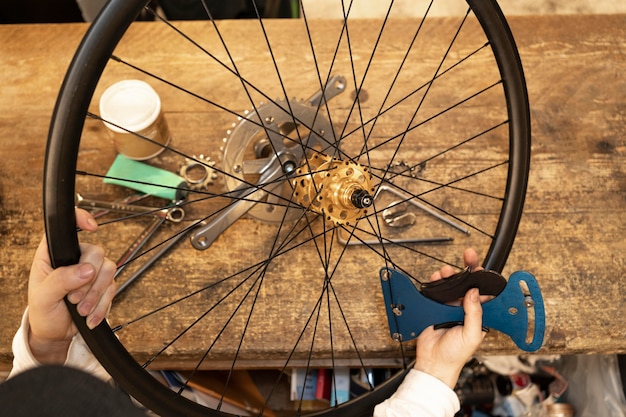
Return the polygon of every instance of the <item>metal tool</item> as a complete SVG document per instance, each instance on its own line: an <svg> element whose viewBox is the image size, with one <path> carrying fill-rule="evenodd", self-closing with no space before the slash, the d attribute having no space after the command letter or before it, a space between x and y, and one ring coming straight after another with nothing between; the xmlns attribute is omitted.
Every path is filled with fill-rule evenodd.
<svg viewBox="0 0 626 417"><path fill-rule="evenodd" d="M151 223L147 226L145 230L141 232L137 238L133 241L129 247L119 259L116 263L117 269L115 273L114 278L118 276L126 266L128 262L134 258L135 256L156 232L165 221L167 219L162 216L155 216Z"/></svg>
<svg viewBox="0 0 626 417"><path fill-rule="evenodd" d="M78 193L76 193L75 200L76 207L88 209L97 209L108 210L114 212L138 215L153 215L163 217L168 220L175 223L181 222L184 217L184 210L178 205L162 208L149 207L145 206L125 204L121 203L87 199Z"/></svg>
<svg viewBox="0 0 626 417"><path fill-rule="evenodd" d="M199 226L203 226L204 222L198 222L184 229L169 239L161 243L155 251L151 258L149 259L139 268L123 283L117 287L116 296L124 291L139 278L155 263L183 238L192 230Z"/></svg>
<svg viewBox="0 0 626 417"><path fill-rule="evenodd" d="M112 202L108 202L97 200L86 199L81 194L76 193L75 203L77 207L91 209L95 209L100 216L109 212L114 212L138 215L149 215L154 218L151 222L136 238L116 262L117 269L114 276L116 279L127 265L139 252L165 222L166 220L175 223L180 223L186 214L180 205L178 201L165 208L158 208L128 204L139 200L145 198L145 195L132 196L123 200ZM117 289L116 296L123 291L142 274L176 242L180 239L178 234L174 239L171 239L157 251L149 261L141 267L127 280ZM166 250L162 250L165 246Z"/></svg>
<svg viewBox="0 0 626 417"><path fill-rule="evenodd" d="M261 186L257 187L247 185L232 196L238 201L231 204L221 211L207 224L192 234L191 239L192 245L197 249L203 250L208 248L222 232L223 232L267 195L267 191L261 187L265 184L272 182L284 175L283 168L277 156L268 157L267 166L261 171L263 172L258 182Z"/></svg>
<svg viewBox="0 0 626 417"><path fill-rule="evenodd" d="M397 228L404 228L408 226L412 226L416 220L416 216L412 213L406 211L406 203L401 201L394 201L384 210L382 216L384 221L387 226Z"/></svg>
<svg viewBox="0 0 626 417"><path fill-rule="evenodd" d="M148 194L142 193L138 193L116 200L115 199L115 203L127 205L128 204L133 204L151 196ZM96 209L91 211L91 213L94 218L99 218L111 212L107 209Z"/></svg>
<svg viewBox="0 0 626 417"><path fill-rule="evenodd" d="M470 234L470 230L465 227L465 226L442 214L438 211L425 204L421 203L418 199L403 191L402 191L396 187L385 184L381 184L377 190L374 197L375 199L379 197L381 193L388 192L402 199L402 201L413 205L423 211L454 228L466 234Z"/></svg>
<svg viewBox="0 0 626 417"><path fill-rule="evenodd" d="M542 295L535 277L528 272L519 271L512 274L503 290L493 299L483 304L483 326L499 331L509 336L520 349L530 352L536 351L542 346L545 330L545 313ZM424 296L415 286L411 280L401 272L385 267L380 270L380 276L391 337L398 341L408 341L418 336L423 330L432 325L443 326L462 324L464 317L463 308L440 303ZM528 292L523 289L523 282ZM528 314L531 308L533 314Z"/></svg>
<svg viewBox="0 0 626 417"><path fill-rule="evenodd" d="M399 211L394 209L402 204L410 204L422 210L454 228L466 234L470 234L470 230L465 227L461 224L433 209L412 196L391 185L381 184L378 188L374 196L375 201L383 192L388 192L401 199L393 202L387 206L383 212L383 218L386 224L393 227L400 226L404 227L412 224L412 220L410 217L399 219L396 215ZM429 243L440 243L453 241L453 238L445 236L425 238L406 238L400 239L386 238L381 236L374 239L366 239L349 238L343 237L341 231L337 235L338 243L345 245L354 245L403 244L416 243L420 244Z"/></svg>
<svg viewBox="0 0 626 417"><path fill-rule="evenodd" d="M372 239L359 239L355 237L346 238L342 235L341 230L337 234L337 239L340 244L349 246L356 245L367 245L394 244L399 245L413 243L418 243L422 244L427 243L441 243L453 241L453 237L443 237L421 238L390 239L383 237Z"/></svg>

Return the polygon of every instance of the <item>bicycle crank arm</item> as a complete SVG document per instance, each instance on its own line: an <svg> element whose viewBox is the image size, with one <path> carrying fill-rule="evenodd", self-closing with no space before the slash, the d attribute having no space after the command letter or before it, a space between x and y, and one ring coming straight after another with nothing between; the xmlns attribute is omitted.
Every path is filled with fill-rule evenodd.
<svg viewBox="0 0 626 417"><path fill-rule="evenodd" d="M545 313L542 295L535 277L528 272L519 271L512 274L503 290L493 299L483 304L483 326L503 333L509 336L520 349L529 352L537 351L543 344L545 328ZM451 325L462 324L464 317L463 307L442 304L428 298L419 292L411 280L400 272L389 268L381 268L380 276L391 337L398 341L408 341L418 336L423 330L432 325L439 327L447 327Z"/></svg>
<svg viewBox="0 0 626 417"><path fill-rule="evenodd" d="M261 187L279 178L284 174L282 165L278 162L278 158L274 157L270 161L269 165L264 171L258 182L258 189L254 186L246 186L251 189L240 190L233 198L239 200L220 211L215 218L197 231L193 232L190 239L192 244L196 249L203 250L208 248L214 242L216 238L237 220L248 212L259 201L267 195L267 191Z"/></svg>

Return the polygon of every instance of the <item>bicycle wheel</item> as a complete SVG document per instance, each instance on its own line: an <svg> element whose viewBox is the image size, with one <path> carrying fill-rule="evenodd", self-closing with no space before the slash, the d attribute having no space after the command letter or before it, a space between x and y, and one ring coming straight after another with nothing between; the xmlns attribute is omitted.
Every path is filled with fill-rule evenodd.
<svg viewBox="0 0 626 417"><path fill-rule="evenodd" d="M164 170L184 173L187 182L177 190L186 197L175 205L186 213L183 220L166 222L142 250L119 264L121 284L134 280L114 301L109 320L90 332L71 307L77 326L96 356L125 391L161 416L228 415L226 387L212 408L187 399L184 389L206 370L224 369L227 383L238 369L264 367L280 371L253 415L273 415L273 401L291 368L351 368L363 373L375 366L398 369L384 384L366 380L363 394L347 402L305 411L305 402L296 400L291 415L361 416L371 414L373 406L393 393L411 362L413 349L390 340L376 271L385 265L399 269L419 282L445 264L461 268L461 249L472 246L481 254L485 268L501 271L509 254L521 216L529 169L530 129L528 102L522 67L512 36L496 1L459 1L466 13L458 17L435 17L436 2L410 2L420 18L402 17L402 1L391 1L378 18L358 18L358 0L325 8L326 19L313 18L313 2L300 4L298 19L265 19L255 2L256 20L214 21L209 4L201 2L206 14L201 22L171 22L147 7L156 22L133 22L147 0L111 0L87 32L67 72L52 118L45 163L44 196L46 230L54 267L78 262L80 240L103 244L111 257L118 257L154 218L154 212L103 215L99 231L91 236L75 231L75 192L98 201L115 201L135 194L147 180L124 176L126 187L112 184L108 169L116 155L97 105L104 88L119 80L131 78L145 80L159 93L173 139L162 153L146 162ZM177 365L186 371L178 391L166 386L151 372ZM140 204L160 211L172 208L172 202L151 195ZM168 251L152 263L146 260L167 246ZM200 169L200 176L191 178L187 171Z"/></svg>

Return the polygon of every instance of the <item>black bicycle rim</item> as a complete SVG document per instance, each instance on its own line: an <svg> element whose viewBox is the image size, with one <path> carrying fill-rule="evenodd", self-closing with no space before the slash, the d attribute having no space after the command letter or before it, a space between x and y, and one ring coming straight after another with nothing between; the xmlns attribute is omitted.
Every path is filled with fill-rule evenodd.
<svg viewBox="0 0 626 417"><path fill-rule="evenodd" d="M146 1L113 0L93 24L80 45L66 74L52 118L49 135L44 173L44 202L46 230L53 267L78 263L80 253L75 225L74 209L76 164L82 131L88 107L102 73L115 47L135 18L142 10ZM510 31L500 10L495 1L467 1L481 24L490 42L501 73L509 111L515 118L515 122L509 122L511 155L506 194L494 239L484 262L486 268L501 271L510 252L522 213L530 160L530 123L527 94L520 59ZM117 382L140 402L162 416L195 415L212 415L221 416L225 414L198 405L169 390L147 374L118 340L108 324L104 323L92 331L87 328L85 321L68 302L78 328L92 351ZM368 395L335 408L313 414L329 416L370 416L373 406L391 395L402 380L404 373L400 374Z"/></svg>

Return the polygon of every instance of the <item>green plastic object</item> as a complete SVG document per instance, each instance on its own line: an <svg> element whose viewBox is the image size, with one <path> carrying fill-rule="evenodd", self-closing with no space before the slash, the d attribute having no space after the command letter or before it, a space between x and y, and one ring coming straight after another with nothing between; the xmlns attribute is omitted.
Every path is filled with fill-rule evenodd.
<svg viewBox="0 0 626 417"><path fill-rule="evenodd" d="M182 177L169 171L159 168L134 160L128 158L120 154L118 155L104 178L104 182L108 184L113 184L129 188L154 196L173 201L177 201L183 199L187 193L186 188L186 183Z"/></svg>

